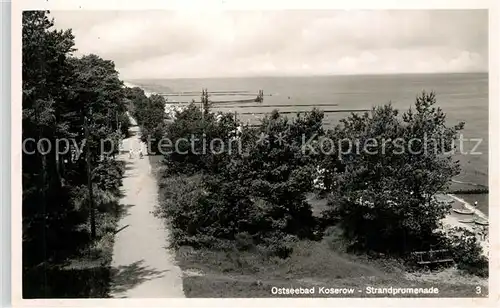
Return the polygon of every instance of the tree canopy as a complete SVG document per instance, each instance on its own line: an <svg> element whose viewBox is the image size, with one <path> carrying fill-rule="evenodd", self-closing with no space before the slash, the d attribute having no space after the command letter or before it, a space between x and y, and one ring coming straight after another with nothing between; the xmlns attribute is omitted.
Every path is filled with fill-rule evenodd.
<svg viewBox="0 0 500 308"><path fill-rule="evenodd" d="M23 152L22 157L23 201L22 207L23 221L23 271L25 284L41 284L36 287L24 288L26 296L51 297L57 290L51 287L56 279L48 274L51 267L63 265L72 258L81 257L80 253L99 238L93 238L90 217L97 221L97 237L103 234L99 223L100 217L111 216L110 206L119 196L123 166L111 157L100 155L101 140L114 140L115 148L108 153L116 154L122 131L128 124L123 86L112 61L105 60L96 55L87 55L80 58L74 57L74 37L71 30L62 31L53 29L53 22L46 11L25 11L23 17L22 72L23 76L22 123ZM41 265L43 270L41 274L38 270ZM89 194L89 188L93 189L93 194ZM94 199L94 207L89 200Z"/></svg>
<svg viewBox="0 0 500 308"><path fill-rule="evenodd" d="M374 108L372 112L348 117L330 134L336 134L336 140L343 139L345 148L350 143L352 150L344 148L341 157L327 158L329 162L326 166L334 176L331 186L331 210L326 213L329 218L341 225L347 238L353 241L354 246L377 251L405 253L417 249L428 249L436 240L433 232L439 227L440 221L449 212L449 205L435 198L436 194L444 192L452 177L458 174L460 170L459 164L449 152L455 148L455 142L459 132L463 127L463 122L451 127L446 125L446 117L442 110L436 107L436 99L433 93L424 93L416 99L415 109L408 110L400 118L396 109L389 105ZM354 148L357 143L361 145L360 150ZM343 172L336 172L341 164Z"/></svg>

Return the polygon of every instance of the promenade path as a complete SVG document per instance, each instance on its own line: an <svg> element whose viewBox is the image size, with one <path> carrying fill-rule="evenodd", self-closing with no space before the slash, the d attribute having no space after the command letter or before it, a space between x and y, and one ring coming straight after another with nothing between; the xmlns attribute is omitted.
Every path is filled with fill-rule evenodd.
<svg viewBox="0 0 500 308"><path fill-rule="evenodd" d="M111 296L115 298L161 298L184 297L181 270L176 264L174 258L174 252L167 249L168 243L167 239L169 231L164 225L163 220L154 216L153 212L158 203L158 187L148 157L140 159L138 153L140 143L137 125L129 129L133 135L123 141L123 150L120 159L126 162L126 169L123 181L123 197L120 202L124 209L124 214L118 223L117 232L115 236L112 264L112 273ZM129 157L128 151L131 145L134 150L133 158ZM135 121L131 120L134 126Z"/></svg>

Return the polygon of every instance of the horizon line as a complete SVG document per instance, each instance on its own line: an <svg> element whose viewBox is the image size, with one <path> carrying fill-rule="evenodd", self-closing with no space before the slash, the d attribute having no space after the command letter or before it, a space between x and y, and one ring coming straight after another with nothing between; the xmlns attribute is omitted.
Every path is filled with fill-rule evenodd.
<svg viewBox="0 0 500 308"><path fill-rule="evenodd" d="M466 72L408 72L386 73L380 73L338 74L313 74L301 75L297 74L283 75L249 75L227 76L213 76L191 77L160 77L138 78L123 78L124 81L145 80L175 79L211 79L254 78L291 78L314 77L334 77L357 76L377 76L400 75L431 75L474 74L489 74L489 71L468 71Z"/></svg>

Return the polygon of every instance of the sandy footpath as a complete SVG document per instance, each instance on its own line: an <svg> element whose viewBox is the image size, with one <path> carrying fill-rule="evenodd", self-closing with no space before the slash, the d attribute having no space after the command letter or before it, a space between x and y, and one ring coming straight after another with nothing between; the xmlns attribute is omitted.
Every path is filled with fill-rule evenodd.
<svg viewBox="0 0 500 308"><path fill-rule="evenodd" d="M148 158L139 159L138 150L140 145L139 140L138 127L132 127L131 131L135 135L123 141L123 154L120 154L120 159L126 161L126 170L123 182L124 197L120 201L126 212L119 222L115 238L112 264L113 278L112 276L111 296L117 298L155 298L184 297L182 286L181 269L175 264L174 252L166 248L167 244L168 230L161 219L155 217L152 213L157 205L158 187ZM129 157L128 149L131 145L134 150L133 158Z"/></svg>

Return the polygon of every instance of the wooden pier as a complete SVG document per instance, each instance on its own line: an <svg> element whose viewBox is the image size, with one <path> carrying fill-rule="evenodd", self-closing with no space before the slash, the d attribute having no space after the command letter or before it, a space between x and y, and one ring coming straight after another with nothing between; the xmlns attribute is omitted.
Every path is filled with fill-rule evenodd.
<svg viewBox="0 0 500 308"><path fill-rule="evenodd" d="M199 100L192 99L191 101L175 101L176 104L180 104L201 103L206 92L207 97L216 96L252 96L255 98L242 99L214 100L209 100L209 104L215 104L238 103L262 103L264 99L264 94L263 90L259 90L258 93L253 93L249 91L212 91L210 92L206 89L202 89L201 96L202 98ZM176 97L184 97L186 96L191 97L195 96L201 92L189 91L182 91L184 92L166 93L159 93L157 94L167 98Z"/></svg>
<svg viewBox="0 0 500 308"><path fill-rule="evenodd" d="M200 100L193 99L190 101L167 101L167 104L177 105L196 104L200 104L201 109L206 113L210 107L235 114L235 119L239 115L264 115L268 114L273 110L261 111L263 107L276 109L283 108L295 108L295 110L278 110L282 114L294 114L308 112L317 107L335 107L339 105L335 103L327 104L317 104L313 105L305 104L273 104L267 105L263 104L264 98L264 90L259 90L256 94L255 92L239 90L223 91L209 91L206 89L202 89L201 93L196 91L187 91L171 93L157 93L165 98L180 97L192 97L200 95ZM347 113L366 112L372 109L323 109L324 114L337 113ZM253 96L254 98L219 100L211 100L210 96ZM237 111L240 109L247 109L249 108L259 108L259 111ZM297 107L309 107L308 109L300 108Z"/></svg>
<svg viewBox="0 0 500 308"><path fill-rule="evenodd" d="M339 109L337 110L321 110L322 112L327 114L330 113L343 113L364 112L372 110L370 109ZM283 111L279 110L280 115L281 114L291 114L302 113L312 111L310 110L303 110L287 111ZM250 115L267 114L271 112L269 111L267 112L241 112L238 114L243 115ZM268 106L263 106L266 107ZM315 106L310 106L313 107Z"/></svg>

